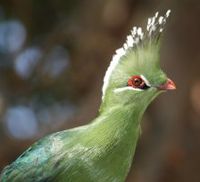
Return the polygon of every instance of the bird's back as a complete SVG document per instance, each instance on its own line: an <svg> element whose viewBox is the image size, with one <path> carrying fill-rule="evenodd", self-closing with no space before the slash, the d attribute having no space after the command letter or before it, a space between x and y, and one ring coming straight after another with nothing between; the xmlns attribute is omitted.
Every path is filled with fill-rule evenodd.
<svg viewBox="0 0 200 182"><path fill-rule="evenodd" d="M17 160L3 170L0 178L2 182L7 181L13 181L18 182L24 181L28 182L43 181L52 181L60 170L60 166L59 165L62 161L61 162L62 157L63 149L67 148L67 145L71 145L69 144L72 143L74 135L73 134L73 130L68 130L64 131L63 131L52 134L40 140L34 144L29 148L21 155L19 157Z"/></svg>

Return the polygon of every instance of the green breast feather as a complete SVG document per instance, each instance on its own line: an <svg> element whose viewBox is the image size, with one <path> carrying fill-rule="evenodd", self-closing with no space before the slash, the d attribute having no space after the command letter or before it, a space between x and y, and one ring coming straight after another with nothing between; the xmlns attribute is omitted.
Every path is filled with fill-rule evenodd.
<svg viewBox="0 0 200 182"><path fill-rule="evenodd" d="M34 144L28 149L12 163L3 169L0 178L2 182L49 182L53 181L58 182L124 182L130 169L140 131L140 122L147 107L152 101L157 96L165 90L175 89L175 85L160 68L160 60L159 56L160 46L160 37L167 19L170 13L169 9L164 16L158 16L157 12L154 17L148 19L146 30L145 34L141 28L134 27L122 48L117 50L104 77L102 103L97 117L87 125L68 130L58 132L45 137Z"/></svg>

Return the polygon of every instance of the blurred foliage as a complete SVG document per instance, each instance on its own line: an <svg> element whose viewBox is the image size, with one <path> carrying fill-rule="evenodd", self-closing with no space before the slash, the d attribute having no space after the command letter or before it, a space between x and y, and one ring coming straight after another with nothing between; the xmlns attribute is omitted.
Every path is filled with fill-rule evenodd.
<svg viewBox="0 0 200 182"><path fill-rule="evenodd" d="M133 167L127 181L144 182L200 182L199 170L200 152L200 76L199 72L200 64L199 46L200 34L200 2L196 0L178 0L174 1L142 0L66 0L45 0L41 1L37 0L0 0L0 139L1 143L0 150L0 164L1 168L15 159L23 151L37 139L49 133L84 124L96 116L100 102L102 81L105 71L116 48L120 47L130 29L134 25L145 25L147 17L153 14L158 10L162 12L172 8L172 15L164 36L161 56L163 67L176 83L178 87L177 92L164 94L152 104L145 115L142 125L143 131L139 144Z"/></svg>

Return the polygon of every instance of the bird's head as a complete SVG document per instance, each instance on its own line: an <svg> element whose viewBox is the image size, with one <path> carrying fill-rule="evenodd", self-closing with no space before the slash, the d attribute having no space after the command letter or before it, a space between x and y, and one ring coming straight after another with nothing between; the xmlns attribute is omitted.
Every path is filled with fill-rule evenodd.
<svg viewBox="0 0 200 182"><path fill-rule="evenodd" d="M123 47L117 50L109 66L104 78L104 83L102 91L103 93L102 99L104 104L108 106L119 103L123 105L135 104L143 106L147 106L156 96L162 92L167 90L171 90L175 89L175 85L172 80L169 79L160 67L160 38L164 28L167 19L170 13L169 9L164 16L158 16L158 11L154 17L148 19L147 30L144 34L141 28L133 27L131 34L127 36L127 40Z"/></svg>

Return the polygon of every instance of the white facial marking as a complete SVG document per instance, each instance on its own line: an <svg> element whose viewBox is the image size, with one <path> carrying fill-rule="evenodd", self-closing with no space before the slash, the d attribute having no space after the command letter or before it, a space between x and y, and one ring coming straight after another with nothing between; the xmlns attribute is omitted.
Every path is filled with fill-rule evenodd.
<svg viewBox="0 0 200 182"><path fill-rule="evenodd" d="M148 87L151 87L151 85L144 75L140 75L140 76Z"/></svg>
<svg viewBox="0 0 200 182"><path fill-rule="evenodd" d="M144 37L148 37L151 38L153 34L161 33L163 30L166 20L169 16L171 12L171 10L168 10L165 15L166 16L160 16L159 18L159 12L156 12L154 16L155 17L148 18L147 26L146 27L147 32L148 33L144 34L141 27L135 27L135 25L131 31L131 35L129 35L127 36L127 40L123 46L122 48L116 50L116 53L113 57L107 70L103 81L104 83L102 89L102 100L104 99L105 93L107 88L109 84L110 78L114 69L115 69L122 57L131 49L138 45L144 38ZM142 75L141 76L147 85L149 84L148 80ZM124 88L129 89L136 90L140 90L141 92L141 89L130 88L125 87ZM123 88L120 88L119 89L123 90Z"/></svg>
<svg viewBox="0 0 200 182"><path fill-rule="evenodd" d="M133 91L133 90L138 91L142 91L142 89L130 87L131 86L125 86L127 87L118 88L114 90L114 93L117 93L128 90Z"/></svg>
<svg viewBox="0 0 200 182"><path fill-rule="evenodd" d="M110 77L112 73L112 72L115 68L117 65L119 61L122 56L123 51L120 49L123 49L124 50L123 48L119 49L117 50L119 50L121 54L118 54L118 53L113 56L112 61L111 61L109 66L104 77L103 84L104 82L102 89L102 94L103 92L102 96L102 100L104 98L105 92L108 86ZM124 52L125 55L125 50Z"/></svg>

